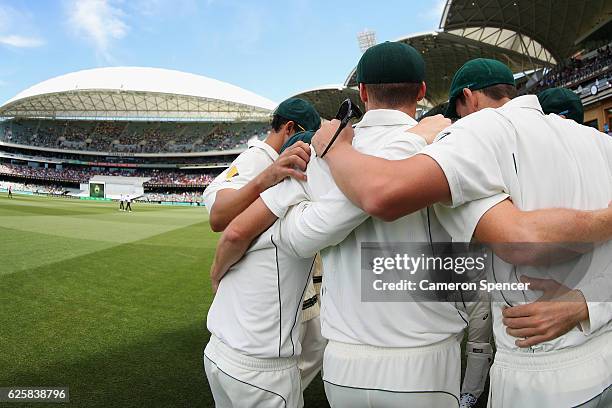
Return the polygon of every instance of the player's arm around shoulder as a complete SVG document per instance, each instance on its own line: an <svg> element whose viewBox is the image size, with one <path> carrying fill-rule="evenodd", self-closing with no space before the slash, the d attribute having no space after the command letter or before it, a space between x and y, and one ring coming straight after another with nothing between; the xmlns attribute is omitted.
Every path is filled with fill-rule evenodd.
<svg viewBox="0 0 612 408"><path fill-rule="evenodd" d="M351 146L352 128L345 128L336 142L325 157L336 183L341 190L354 204L373 216L387 221L391 221L416 211L438 201L446 201L449 195L448 184L440 168L433 159L420 155L402 160L388 160L360 153ZM318 154L322 153L328 144L338 125L336 121L331 121L321 127L313 139L313 143Z"/></svg>
<svg viewBox="0 0 612 408"><path fill-rule="evenodd" d="M254 162L255 158L246 155L235 162L230 168L226 176L225 182L216 193L216 198L210 210L210 223L212 230L218 232L223 231L232 220L258 198L261 193L270 187L289 177L299 180L305 180L305 172L310 156L310 149L309 145L300 141L283 152L276 161L261 171Z"/></svg>
<svg viewBox="0 0 612 408"><path fill-rule="evenodd" d="M561 208L556 208L528 211L522 211L513 204L509 198L488 209L478 222L473 236L480 242L491 244L495 253L507 262L517 265L549 265L553 263L563 262L592 250L594 244L607 241L612 239L612 208L589 211Z"/></svg>
<svg viewBox="0 0 612 408"><path fill-rule="evenodd" d="M218 243L210 275L213 288L215 292L219 282L232 265L239 261L244 255L253 241L276 221L277 217L270 211L261 198L259 198L233 220L224 231Z"/></svg>

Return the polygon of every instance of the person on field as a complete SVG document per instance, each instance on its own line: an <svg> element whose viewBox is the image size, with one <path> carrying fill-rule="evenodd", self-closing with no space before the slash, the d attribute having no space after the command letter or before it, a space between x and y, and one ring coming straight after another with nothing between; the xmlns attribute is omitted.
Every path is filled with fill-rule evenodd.
<svg viewBox="0 0 612 408"><path fill-rule="evenodd" d="M132 212L131 204L132 200L131 196L129 195L128 194L125 198L125 204L126 202L125 211Z"/></svg>

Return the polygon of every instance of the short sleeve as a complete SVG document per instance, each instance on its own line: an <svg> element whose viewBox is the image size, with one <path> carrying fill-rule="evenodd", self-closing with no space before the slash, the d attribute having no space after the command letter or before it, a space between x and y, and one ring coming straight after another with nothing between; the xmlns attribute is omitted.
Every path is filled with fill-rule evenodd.
<svg viewBox="0 0 612 408"><path fill-rule="evenodd" d="M424 148L421 152L435 160L444 172L450 188L452 199L451 207L458 207L468 202L508 192L500 165L501 145L503 138L510 139L511 135L508 135L508 129L503 126L500 121L490 117L496 113L490 113L485 116L480 116L481 121L467 120L471 117L461 120L450 127L438 137L434 143Z"/></svg>
<svg viewBox="0 0 612 408"><path fill-rule="evenodd" d="M450 208L441 204L434 205L434 210L439 221L455 242L469 242L471 241L479 221L486 212L493 207L509 197L506 193L500 193L493 196L483 198L469 202L455 208Z"/></svg>
<svg viewBox="0 0 612 408"><path fill-rule="evenodd" d="M283 218L285 215L289 207L309 199L305 183L291 178L286 178L285 180L261 193L260 196L265 204L271 212L279 218Z"/></svg>
<svg viewBox="0 0 612 408"><path fill-rule="evenodd" d="M294 255L303 258L314 256L319 251L330 246L336 245L344 240L349 234L370 216L354 205L338 190L333 190L315 202L304 201L293 207L282 220L282 232L281 236L284 244Z"/></svg>
<svg viewBox="0 0 612 408"><path fill-rule="evenodd" d="M256 148L250 148L238 156L230 166L213 180L205 190L203 195L205 204L209 211L210 211L216 199L216 195L218 191L226 189L232 189L237 190L243 187L265 170L272 162L270 158L260 149Z"/></svg>

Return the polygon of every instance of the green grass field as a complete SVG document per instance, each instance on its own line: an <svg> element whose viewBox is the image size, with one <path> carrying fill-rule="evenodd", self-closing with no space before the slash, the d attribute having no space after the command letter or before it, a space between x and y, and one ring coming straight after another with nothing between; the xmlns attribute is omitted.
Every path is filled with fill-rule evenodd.
<svg viewBox="0 0 612 408"><path fill-rule="evenodd" d="M218 236L209 229L207 211L200 207L173 207L134 204L134 213L119 212L115 203L21 196L17 195L11 201L2 193L0 201L0 386L70 386L70 407L213 407L213 400L203 372L201 356L209 335L205 327L206 314L212 298L208 275ZM304 393L305 407L328 407L322 383L318 377ZM0 404L9 407L29 406L44 407L43 403L29 404ZM486 405L482 397L479 406Z"/></svg>
<svg viewBox="0 0 612 408"><path fill-rule="evenodd" d="M218 236L208 226L206 211L202 208L156 206L135 204L133 214L119 212L114 203L20 196L10 200L2 193L0 203L0 386L70 386L70 407L210 407L214 404L202 370L201 354L208 337L204 318L212 299L208 274ZM318 378L305 393L306 407L327 407L321 382ZM27 406L10 402L9 407ZM46 404L37 403L28 406L42 407Z"/></svg>

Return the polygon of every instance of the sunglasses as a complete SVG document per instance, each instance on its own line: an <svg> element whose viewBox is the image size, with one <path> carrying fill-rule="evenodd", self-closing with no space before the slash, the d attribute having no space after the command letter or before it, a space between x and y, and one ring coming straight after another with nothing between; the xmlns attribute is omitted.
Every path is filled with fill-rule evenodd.
<svg viewBox="0 0 612 408"><path fill-rule="evenodd" d="M351 119L357 119L361 118L363 114L360 108L355 104L350 100L352 99L346 98L342 103L334 119L340 120L340 124L334 135L331 139L328 145L320 156L323 158L329 150L335 141L342 130L347 126Z"/></svg>

